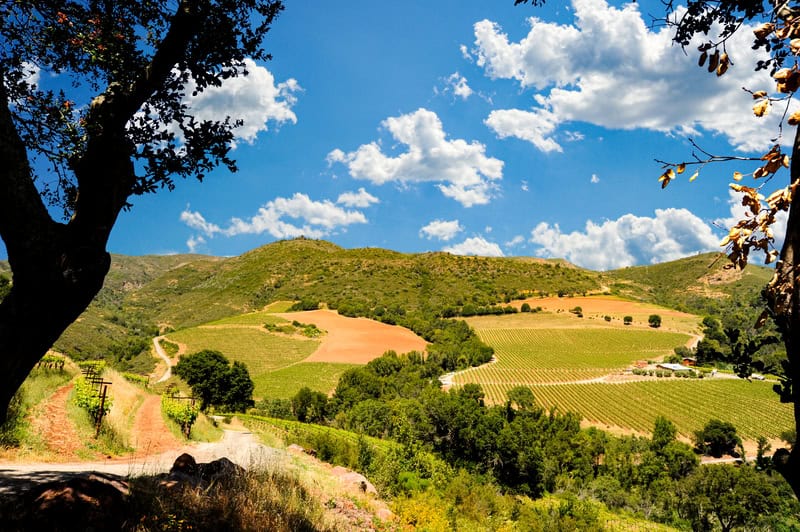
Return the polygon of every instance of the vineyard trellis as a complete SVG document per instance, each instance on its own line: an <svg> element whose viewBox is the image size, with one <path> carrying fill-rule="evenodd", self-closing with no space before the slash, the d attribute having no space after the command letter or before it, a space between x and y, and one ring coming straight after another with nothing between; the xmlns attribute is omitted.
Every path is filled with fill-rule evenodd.
<svg viewBox="0 0 800 532"><path fill-rule="evenodd" d="M76 398L78 405L86 409L92 417L95 425L95 438L99 437L101 427L103 418L107 414L111 407L111 398L108 393L108 387L113 384L111 381L105 381L101 375L102 365L85 365L82 367L83 383L79 381L76 385Z"/></svg>

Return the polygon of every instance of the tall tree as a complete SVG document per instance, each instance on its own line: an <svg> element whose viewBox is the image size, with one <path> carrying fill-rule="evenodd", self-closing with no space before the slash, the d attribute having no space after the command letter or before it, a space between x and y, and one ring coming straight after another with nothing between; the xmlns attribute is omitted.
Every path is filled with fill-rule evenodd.
<svg viewBox="0 0 800 532"><path fill-rule="evenodd" d="M130 197L173 187L175 178L193 176L199 179L218 165L236 168L228 152L237 120L208 121L195 118L184 102L188 92L199 93L229 78L247 74L244 59L263 60L270 58L261 45L266 32L283 7L280 0L65 0L25 0L0 3L0 236L5 243L14 281L0 304L0 418L4 417L9 401L40 357L85 309L102 286L111 262L105 246L121 209L129 207ZM34 81L40 71L61 78L71 94L40 89Z"/></svg>

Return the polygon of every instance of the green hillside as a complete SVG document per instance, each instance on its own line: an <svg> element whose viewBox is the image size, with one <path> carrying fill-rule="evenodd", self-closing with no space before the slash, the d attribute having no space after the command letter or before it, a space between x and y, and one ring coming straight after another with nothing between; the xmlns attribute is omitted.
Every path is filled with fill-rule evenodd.
<svg viewBox="0 0 800 532"><path fill-rule="evenodd" d="M581 293L600 289L596 273L551 262L511 259L455 256L444 253L404 254L383 249L369 248L347 250L323 241L299 239L273 243L237 257L216 262L205 260L193 262L169 271L127 298L128 305L155 312L158 319L180 328L263 308L270 301L304 299L324 302L335 308L342 304L370 309L377 307L399 307L406 311L429 309L437 311L449 306L459 306L469 302L480 305L499 303L518 295L545 292Z"/></svg>
<svg viewBox="0 0 800 532"><path fill-rule="evenodd" d="M58 341L56 348L81 358L103 356L132 336L145 338L154 334L158 328L182 329L260 309L275 300L311 300L353 315L420 312L442 314L467 304L477 307L504 303L517 297L546 294L578 294L607 290L621 296L703 314L733 293L742 301L751 301L770 278L771 269L751 265L743 273L723 269L727 262L721 254L705 254L657 265L641 266L600 273L578 268L562 260L544 260L533 258L493 258L457 256L444 253L407 254L378 248L344 249L326 241L300 239L271 243L234 258L222 258L192 255L129 257L114 255L105 286L89 309Z"/></svg>
<svg viewBox="0 0 800 532"><path fill-rule="evenodd" d="M157 323L146 309L141 309L137 312L125 303L126 298L170 270L188 263L201 261L216 262L220 259L198 255L174 255L134 257L112 254L112 263L103 287L90 306L74 324L68 328L55 344L57 350L70 354L76 358L94 358L106 356L118 346L125 344L133 337L149 338L157 334Z"/></svg>
<svg viewBox="0 0 800 532"><path fill-rule="evenodd" d="M620 295L682 310L696 311L704 309L710 300L726 299L735 294L737 298L749 301L756 297L771 278L773 269L750 264L743 272L725 268L729 263L725 255L718 253L707 253L660 264L630 267L604 273L605 280L612 292Z"/></svg>

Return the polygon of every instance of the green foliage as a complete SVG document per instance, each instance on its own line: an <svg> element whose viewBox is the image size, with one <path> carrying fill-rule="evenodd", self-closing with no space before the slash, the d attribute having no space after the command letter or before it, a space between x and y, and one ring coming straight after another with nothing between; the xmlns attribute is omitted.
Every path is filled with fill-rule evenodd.
<svg viewBox="0 0 800 532"><path fill-rule="evenodd" d="M252 398L254 386L246 366L242 362L234 361L231 367L227 358L221 352L210 350L204 350L199 352L181 357L174 369L175 374L182 378L192 389L193 394L200 398L200 406L203 411L212 406L233 411L243 411L254 404Z"/></svg>
<svg viewBox="0 0 800 532"><path fill-rule="evenodd" d="M681 515L690 522L694 530L713 530L715 521L724 531L742 527L748 529L761 529L765 527L775 530L771 525L778 525L773 518L788 517L791 506L797 506L795 501L787 500L776 488L767 476L750 467L720 464L700 467L680 484L680 502L679 507Z"/></svg>
<svg viewBox="0 0 800 532"><path fill-rule="evenodd" d="M724 455L738 456L737 449L741 444L741 440L737 433L736 429L732 423L720 421L719 419L712 419L702 429L695 432L694 435L695 446L698 452L718 458Z"/></svg>
<svg viewBox="0 0 800 532"><path fill-rule="evenodd" d="M648 323L650 327L655 328L659 328L661 325L662 320L660 315L656 314L651 314L648 318Z"/></svg>
<svg viewBox="0 0 800 532"><path fill-rule="evenodd" d="M307 387L303 387L298 392L291 400L291 409L295 419L301 422L318 423L325 421L328 400L327 395L323 393L313 391Z"/></svg>
<svg viewBox="0 0 800 532"><path fill-rule="evenodd" d="M176 356L179 351L179 345L165 338L160 338L159 343L167 355L167 356L172 357Z"/></svg>
<svg viewBox="0 0 800 532"><path fill-rule="evenodd" d="M623 321L625 325L630 325L633 321L633 317L629 315L625 315L627 316L624 316Z"/></svg>
<svg viewBox="0 0 800 532"><path fill-rule="evenodd" d="M199 408L193 400L181 399L175 399L171 393L165 393L161 399L161 409L163 414L177 423L181 429L181 431L186 438L189 438L192 426L195 422L199 413Z"/></svg>
<svg viewBox="0 0 800 532"><path fill-rule="evenodd" d="M320 307L320 302L316 300L303 299L292 305L289 309L290 312L295 311L305 311L316 310Z"/></svg>
<svg viewBox="0 0 800 532"><path fill-rule="evenodd" d="M113 397L108 392L101 406L101 398L99 389L84 378L79 376L75 381L73 401L77 406L85 410L92 418L97 419L97 417L106 415L110 410L113 404Z"/></svg>
<svg viewBox="0 0 800 532"><path fill-rule="evenodd" d="M122 375L126 380L142 387L147 388L149 385L150 378L146 376L132 373L122 373Z"/></svg>

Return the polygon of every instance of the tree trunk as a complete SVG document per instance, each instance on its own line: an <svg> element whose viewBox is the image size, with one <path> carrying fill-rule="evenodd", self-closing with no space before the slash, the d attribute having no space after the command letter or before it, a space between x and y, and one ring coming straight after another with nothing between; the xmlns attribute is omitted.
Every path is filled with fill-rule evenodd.
<svg viewBox="0 0 800 532"><path fill-rule="evenodd" d="M789 399L793 405L795 429L800 433L800 277L796 273L800 267L800 184L800 127L795 134L790 170L791 184L794 187L785 238L775 275L765 291L769 307L783 339L789 364L785 371L790 388ZM777 469L789 483L796 495L800 498L800 446L794 445L791 450L778 449L772 458Z"/></svg>
<svg viewBox="0 0 800 532"><path fill-rule="evenodd" d="M77 245L49 250L43 249L40 260L16 260L14 269L15 275L11 291L0 304L0 421L4 420L9 402L35 365L65 330L83 312L100 289L110 264L110 256L103 250L90 250Z"/></svg>

